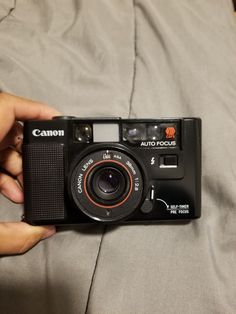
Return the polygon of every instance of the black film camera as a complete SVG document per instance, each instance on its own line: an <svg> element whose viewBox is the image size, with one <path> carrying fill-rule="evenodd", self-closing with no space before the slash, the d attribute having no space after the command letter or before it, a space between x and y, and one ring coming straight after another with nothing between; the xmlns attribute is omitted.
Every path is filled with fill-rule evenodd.
<svg viewBox="0 0 236 314"><path fill-rule="evenodd" d="M164 220L188 220L200 217L201 209L201 120L197 118L161 119L84 118L67 117L56 117L52 120L26 122L24 127L23 166L25 198L25 221L34 225L59 224L75 224L93 222L152 222Z"/></svg>

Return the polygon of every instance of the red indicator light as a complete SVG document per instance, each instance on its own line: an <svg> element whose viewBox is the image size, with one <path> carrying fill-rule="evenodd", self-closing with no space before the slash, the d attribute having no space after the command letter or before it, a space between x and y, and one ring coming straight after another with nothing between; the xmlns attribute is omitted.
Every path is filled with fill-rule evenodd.
<svg viewBox="0 0 236 314"><path fill-rule="evenodd" d="M171 138L175 138L175 135L176 131L174 127L167 127L165 131L166 135L166 138L169 138L167 139Z"/></svg>

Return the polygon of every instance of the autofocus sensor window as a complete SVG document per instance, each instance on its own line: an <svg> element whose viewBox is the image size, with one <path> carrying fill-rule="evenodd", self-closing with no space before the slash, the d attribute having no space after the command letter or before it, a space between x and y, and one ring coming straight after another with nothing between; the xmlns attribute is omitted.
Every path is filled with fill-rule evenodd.
<svg viewBox="0 0 236 314"><path fill-rule="evenodd" d="M81 125L76 125L74 129L74 134L75 140L81 143L87 143L91 142L92 138L92 129L90 125L88 124L79 124Z"/></svg>
<svg viewBox="0 0 236 314"><path fill-rule="evenodd" d="M160 125L154 124L150 124L149 126L148 124L147 131L147 139L150 140L158 140L162 138L162 129L158 126Z"/></svg>
<svg viewBox="0 0 236 314"><path fill-rule="evenodd" d="M141 141L146 140L146 126L147 125L139 123L141 124L123 124L123 140L128 142L133 143Z"/></svg>

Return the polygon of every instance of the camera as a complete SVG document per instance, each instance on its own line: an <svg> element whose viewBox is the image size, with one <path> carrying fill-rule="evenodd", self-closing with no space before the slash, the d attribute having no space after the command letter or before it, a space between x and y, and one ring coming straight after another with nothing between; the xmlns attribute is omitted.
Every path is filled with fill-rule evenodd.
<svg viewBox="0 0 236 314"><path fill-rule="evenodd" d="M200 217L201 211L201 118L141 119L101 118L84 118L65 116L58 116L51 120L27 121L24 125L23 158L23 167L25 202L24 220L32 225L65 224L78 224L95 222L106 223L133 223L189 220Z"/></svg>

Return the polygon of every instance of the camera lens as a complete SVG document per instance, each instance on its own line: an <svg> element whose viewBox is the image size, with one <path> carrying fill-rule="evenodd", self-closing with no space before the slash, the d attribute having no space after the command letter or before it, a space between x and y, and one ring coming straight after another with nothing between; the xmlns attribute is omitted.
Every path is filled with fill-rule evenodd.
<svg viewBox="0 0 236 314"><path fill-rule="evenodd" d="M130 186L129 180L127 174L123 170L118 167L114 167L112 164L108 166L104 166L96 168L92 171L88 178L87 183L87 188L92 198L96 200L99 203L108 204L117 202L121 200L126 195L128 190Z"/></svg>
<svg viewBox="0 0 236 314"><path fill-rule="evenodd" d="M136 210L141 203L143 192L143 176L136 161L129 155L129 151L118 149L109 146L102 149L93 151L93 150L82 159L80 159L78 163L72 170L71 174L68 179L69 181L69 192L76 207L86 215L96 221L111 222L118 221L130 215Z"/></svg>
<svg viewBox="0 0 236 314"><path fill-rule="evenodd" d="M110 194L116 192L120 185L121 173L115 169L109 168L111 169L102 169L97 179L98 186L99 188L102 192Z"/></svg>

